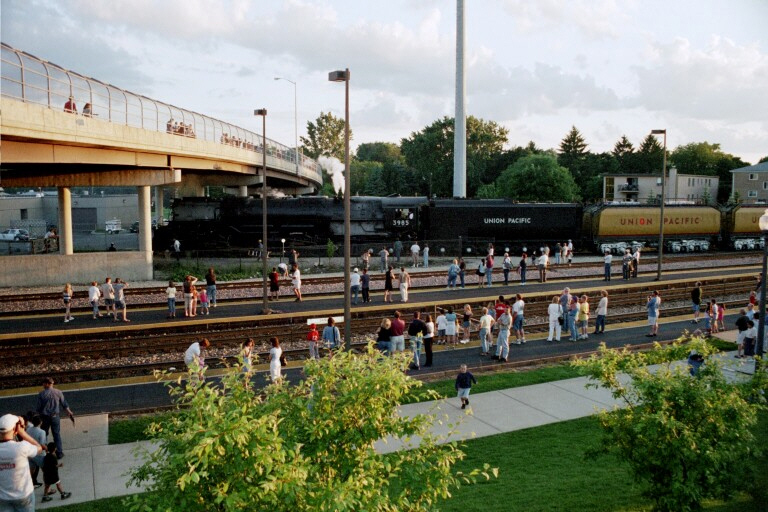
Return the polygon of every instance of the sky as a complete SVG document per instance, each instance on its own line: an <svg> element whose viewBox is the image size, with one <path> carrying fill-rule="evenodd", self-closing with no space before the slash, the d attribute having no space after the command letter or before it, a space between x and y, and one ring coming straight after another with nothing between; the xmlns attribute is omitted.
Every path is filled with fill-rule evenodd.
<svg viewBox="0 0 768 512"><path fill-rule="evenodd" d="M353 132L352 148L363 142L399 142L444 116L454 116L456 0L0 0L0 38L7 44L74 71L148 97L214 117L261 133L261 119L253 117L254 108L267 108L267 137L293 147L295 118L300 136L306 134L306 125L325 111L344 117L344 85L327 81L329 71L350 68L350 125ZM754 164L768 153L768 0L465 0L467 114L507 127L510 148L532 142L543 148L556 148L573 125L579 129L593 152L609 151L623 134L636 146L653 129L667 129L669 148L693 142L720 143L721 149ZM296 82L297 112L294 108L294 85L275 76Z"/></svg>

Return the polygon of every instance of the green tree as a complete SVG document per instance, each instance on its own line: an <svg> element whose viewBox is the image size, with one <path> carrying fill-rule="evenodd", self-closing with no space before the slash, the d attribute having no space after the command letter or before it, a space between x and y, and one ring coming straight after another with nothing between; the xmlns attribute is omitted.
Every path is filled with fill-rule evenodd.
<svg viewBox="0 0 768 512"><path fill-rule="evenodd" d="M396 162L402 162L403 159L400 148L397 144L382 142L374 142L370 143L363 143L358 146L356 154L356 159L363 161L372 161L381 163Z"/></svg>
<svg viewBox="0 0 768 512"><path fill-rule="evenodd" d="M321 112L315 122L307 121L307 137L301 136L302 150L304 154L314 159L324 155L325 156L334 157L343 162L345 157L345 141L344 137L345 129L345 120L334 116L330 113ZM350 128L350 141L352 138L352 132Z"/></svg>
<svg viewBox="0 0 768 512"><path fill-rule="evenodd" d="M383 167L382 163L375 161L361 161L354 159L350 164L350 169L351 179L350 188L352 196L366 194L368 181L373 177L374 173L378 171L380 173Z"/></svg>
<svg viewBox="0 0 768 512"><path fill-rule="evenodd" d="M479 477L480 472L455 473L451 466L464 455L454 443L440 444L428 429L434 418L424 415L409 417L395 413L405 397L419 391L420 382L405 375L408 357L383 358L371 343L362 355L341 351L321 361L308 361L304 367L306 379L297 385L272 384L256 395L236 370L217 383L174 385L171 391L180 410L171 420L149 427L160 446L143 465L131 472L133 483L147 482L149 492L125 500L132 511L229 511L252 510L291 511L349 511L434 510L436 500L448 498L452 490ZM389 436L411 439L412 448L382 455L374 447L374 442Z"/></svg>
<svg viewBox="0 0 768 512"><path fill-rule="evenodd" d="M642 174L660 174L663 163L664 149L656 136L649 134L642 141L635 155L635 172Z"/></svg>
<svg viewBox="0 0 768 512"><path fill-rule="evenodd" d="M532 155L520 159L513 165L503 172L495 184L495 190L499 197L508 198L524 202L537 201L571 202L579 199L579 190L573 178L566 169L558 165L557 160L551 155ZM491 192L484 188L484 193Z"/></svg>
<svg viewBox="0 0 768 512"><path fill-rule="evenodd" d="M575 179L579 180L582 169L581 166L588 153L587 148L588 146L583 136L574 125L560 143L558 155L558 163L569 170Z"/></svg>
<svg viewBox="0 0 768 512"><path fill-rule="evenodd" d="M676 167L680 174L692 174L718 176L719 180L718 201L725 203L731 195L732 182L730 170L750 165L734 155L723 152L720 148L720 144L716 143L700 142L702 143L691 143L679 146L671 153L669 158L672 166Z"/></svg>
<svg viewBox="0 0 768 512"><path fill-rule="evenodd" d="M581 196L584 201L601 201L603 196L603 177L607 174L613 174L619 172L619 165L617 159L612 153L605 152L600 154L588 153L583 160L583 165L590 170L588 177L586 175L584 181L581 185Z"/></svg>
<svg viewBox="0 0 768 512"><path fill-rule="evenodd" d="M612 154L616 159L618 167L618 172L623 173L631 173L636 172L633 167L634 167L635 156L634 151L634 147L625 134L622 137L616 142L612 151Z"/></svg>
<svg viewBox="0 0 768 512"><path fill-rule="evenodd" d="M439 197L449 197L453 195L454 118L443 117L418 132L413 132L409 138L401 140L401 150L407 164L413 171L415 185L423 195L430 192ZM467 119L467 196L473 197L478 187L485 182L489 164L503 148L507 140L508 130L492 121L486 121L470 116Z"/></svg>
<svg viewBox="0 0 768 512"><path fill-rule="evenodd" d="M726 497L745 486L744 469L756 458L755 440L752 430L757 420L758 407L754 401L765 402L758 390L765 390L765 372L760 372L750 386L741 387L726 380L716 358L711 357L713 350L704 340L695 338L684 347L679 342L664 348L658 345L648 353L631 352L627 349L609 349L602 343L598 355L576 362L594 382L590 386L608 388L625 407L599 413L599 420L604 430L600 448L591 452L592 455L612 454L627 462L636 479L645 483L645 495L654 501L654 510L669 512L700 510L703 499ZM670 361L683 359L692 347L706 359L696 378L691 377L685 365L677 365ZM631 383L621 378L622 371L631 377ZM650 369L648 365L662 363L655 369Z"/></svg>

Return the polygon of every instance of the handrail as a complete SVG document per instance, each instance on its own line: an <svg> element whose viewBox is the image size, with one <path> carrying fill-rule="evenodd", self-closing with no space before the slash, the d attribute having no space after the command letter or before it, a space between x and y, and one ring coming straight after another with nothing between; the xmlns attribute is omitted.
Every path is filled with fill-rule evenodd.
<svg viewBox="0 0 768 512"><path fill-rule="evenodd" d="M68 70L0 42L1 55L0 62L0 94L4 97L45 106L52 109L64 109L72 97L77 110L71 110L72 114L98 118L114 123L218 143L260 153L265 145L262 136L238 126L127 91L101 81ZM295 167L296 150L267 137L267 155L285 161ZM319 165L315 160L300 154L299 175L317 182L322 180ZM90 105L90 112L84 111L86 104Z"/></svg>

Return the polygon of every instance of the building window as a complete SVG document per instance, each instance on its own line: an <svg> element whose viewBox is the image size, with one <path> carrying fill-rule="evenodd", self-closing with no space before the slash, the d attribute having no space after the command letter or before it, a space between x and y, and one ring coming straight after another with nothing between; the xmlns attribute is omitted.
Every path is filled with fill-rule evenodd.
<svg viewBox="0 0 768 512"><path fill-rule="evenodd" d="M768 190L768 181L764 181L763 184L763 188L764 190Z"/></svg>
<svg viewBox="0 0 768 512"><path fill-rule="evenodd" d="M754 181L758 179L758 177L757 173L750 173L748 178L750 181Z"/></svg>
<svg viewBox="0 0 768 512"><path fill-rule="evenodd" d="M28 218L28 210L26 209L20 209L20 219L23 220L27 220Z"/></svg>
<svg viewBox="0 0 768 512"><path fill-rule="evenodd" d="M751 198L757 198L758 195L757 190L749 190L748 193L748 197Z"/></svg>
<svg viewBox="0 0 768 512"><path fill-rule="evenodd" d="M656 184L657 186L661 186L662 182L662 179L660 178L656 178Z"/></svg>

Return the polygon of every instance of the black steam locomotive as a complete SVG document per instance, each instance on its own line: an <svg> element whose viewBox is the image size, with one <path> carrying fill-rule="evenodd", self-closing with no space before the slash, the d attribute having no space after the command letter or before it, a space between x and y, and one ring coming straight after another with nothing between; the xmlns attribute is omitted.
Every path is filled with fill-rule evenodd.
<svg viewBox="0 0 768 512"><path fill-rule="evenodd" d="M526 247L537 248L541 245L580 239L583 207L577 203L521 204L501 199L482 200L454 199L431 200L425 197L352 197L350 201L351 237L354 244L391 244L395 240L436 240L469 244L492 241L514 250ZM155 248L162 250L177 237L186 249L254 248L262 235L262 202L260 198L226 197L221 199L187 198L174 200L172 221L166 226L159 228L155 236ZM268 232L270 246L284 238L289 246L321 245L330 240L340 244L344 234L344 214L343 201L335 198L313 196L309 197L269 198L267 209Z"/></svg>

